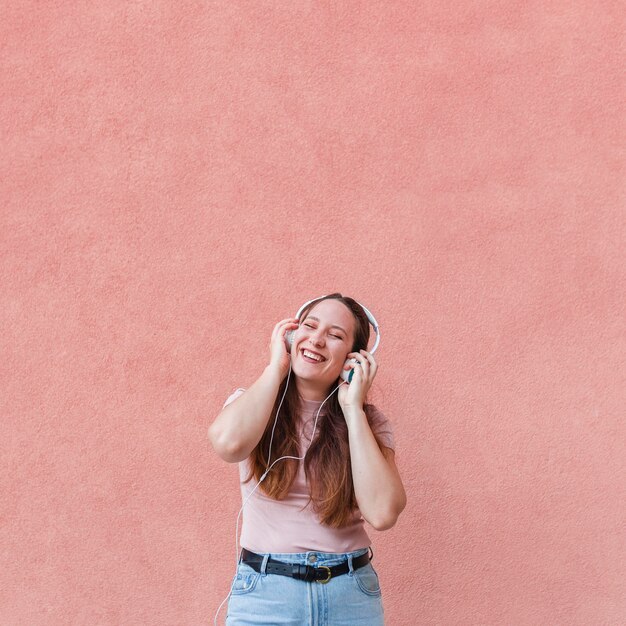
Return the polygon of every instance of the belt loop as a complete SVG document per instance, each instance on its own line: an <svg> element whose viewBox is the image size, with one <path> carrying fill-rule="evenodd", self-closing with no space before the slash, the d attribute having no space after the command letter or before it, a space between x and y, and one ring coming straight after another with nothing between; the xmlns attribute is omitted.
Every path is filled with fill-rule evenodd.
<svg viewBox="0 0 626 626"><path fill-rule="evenodd" d="M268 553L264 555L263 560L260 567L260 572L262 576L266 576L267 575L266 570L266 566L268 561L270 557L270 553Z"/></svg>
<svg viewBox="0 0 626 626"><path fill-rule="evenodd" d="M353 557L351 553L347 555L349 570L347 573L349 576L352 576L354 570L353 565Z"/></svg>

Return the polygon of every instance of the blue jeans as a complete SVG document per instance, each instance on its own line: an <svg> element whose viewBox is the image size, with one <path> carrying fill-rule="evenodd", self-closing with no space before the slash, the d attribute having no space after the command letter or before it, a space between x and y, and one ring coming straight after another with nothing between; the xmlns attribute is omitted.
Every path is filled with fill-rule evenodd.
<svg viewBox="0 0 626 626"><path fill-rule="evenodd" d="M291 626L384 626L384 612L378 576L371 563L355 570L352 565L352 559L368 552L368 547L351 552L333 553L311 551L300 553L263 553L264 558L259 573L243 562L240 557L232 583L226 618L226 626L286 625ZM322 565L331 566L347 561L350 569L347 573L331 578L328 583L310 582L277 574L268 574L265 569L269 557L285 562L318 567Z"/></svg>

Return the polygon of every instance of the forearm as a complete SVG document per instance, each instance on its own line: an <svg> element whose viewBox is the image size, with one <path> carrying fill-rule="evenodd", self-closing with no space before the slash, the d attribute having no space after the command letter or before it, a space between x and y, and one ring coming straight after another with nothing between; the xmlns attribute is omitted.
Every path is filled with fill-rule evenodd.
<svg viewBox="0 0 626 626"><path fill-rule="evenodd" d="M240 396L224 408L209 428L209 437L215 449L245 457L249 455L259 442L268 423L277 395L281 380L275 371L268 366L256 381Z"/></svg>
<svg viewBox="0 0 626 626"><path fill-rule="evenodd" d="M391 527L406 504L406 494L399 475L396 468L391 466L381 451L368 423L364 410L350 412L346 420L348 424L352 474L356 498L362 515L373 527L382 530Z"/></svg>

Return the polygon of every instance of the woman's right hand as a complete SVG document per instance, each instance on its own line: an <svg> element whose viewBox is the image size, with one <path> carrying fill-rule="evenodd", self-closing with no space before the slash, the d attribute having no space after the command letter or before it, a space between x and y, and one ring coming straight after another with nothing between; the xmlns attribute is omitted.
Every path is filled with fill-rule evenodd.
<svg viewBox="0 0 626 626"><path fill-rule="evenodd" d="M281 321L275 326L271 337L270 346L270 362L269 367L278 371L282 380L288 371L290 363L290 355L286 348L285 339L285 335L287 331L296 329L299 325L297 318L288 318Z"/></svg>

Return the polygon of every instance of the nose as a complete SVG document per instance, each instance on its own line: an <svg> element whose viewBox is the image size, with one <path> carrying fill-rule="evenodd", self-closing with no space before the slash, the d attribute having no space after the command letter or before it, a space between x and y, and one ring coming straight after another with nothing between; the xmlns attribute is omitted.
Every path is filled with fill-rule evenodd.
<svg viewBox="0 0 626 626"><path fill-rule="evenodd" d="M311 334L311 335L309 339L310 343L315 346L320 346L322 343L321 338L315 334Z"/></svg>

